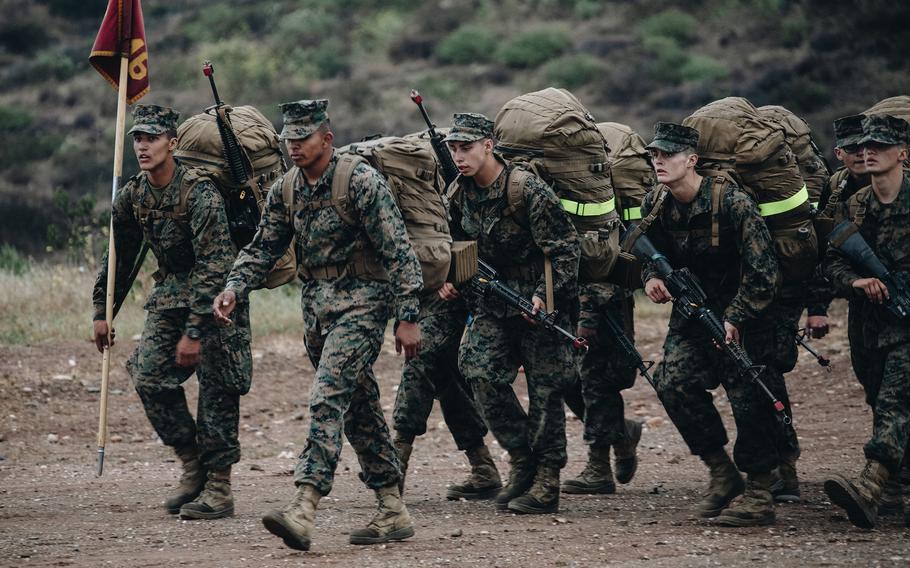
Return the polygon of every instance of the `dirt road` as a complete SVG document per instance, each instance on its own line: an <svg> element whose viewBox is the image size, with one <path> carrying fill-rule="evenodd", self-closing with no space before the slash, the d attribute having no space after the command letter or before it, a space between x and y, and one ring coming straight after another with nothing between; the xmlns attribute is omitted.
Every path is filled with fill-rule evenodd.
<svg viewBox="0 0 910 568"><path fill-rule="evenodd" d="M313 374L298 337L269 337L254 342L256 372L253 389L242 401L241 437L244 455L234 474L236 517L216 522L183 522L165 513L159 504L180 470L168 450L158 442L121 365L133 345L128 340L115 347L107 468L102 479L94 476L95 437L100 358L87 340L64 345L0 346L0 566L174 566L263 568L296 565L339 566L741 566L910 566L910 540L901 518L886 518L876 531L857 530L826 500L820 482L833 470L857 473L862 466L862 445L870 431L871 417L850 369L844 327L835 327L833 337L820 344L834 360L835 372L826 373L805 353L790 378L795 418L804 451L800 464L804 504L779 506L775 526L745 530L712 527L689 514L706 481L705 468L688 452L645 380L627 392L627 414L648 421L639 453L641 464L635 479L612 496L565 496L558 515L524 517L495 512L489 503L449 502L444 497L446 484L461 481L468 469L436 410L431 418L430 431L416 443L406 500L416 524L416 536L407 542L379 547L357 547L347 544L347 532L366 523L374 511L374 498L357 479L358 466L352 449L345 445L334 491L320 505L313 548L308 554L289 550L262 528L259 518L267 509L283 505L294 492L290 473L304 440L307 397ZM387 343L376 367L389 417L401 361ZM570 461L563 475L575 475L585 464L580 422L568 414ZM642 352L656 357L662 338L662 323L659 318L638 323ZM720 390L715 398L732 433L729 408ZM489 439L503 475L509 470L503 452Z"/></svg>

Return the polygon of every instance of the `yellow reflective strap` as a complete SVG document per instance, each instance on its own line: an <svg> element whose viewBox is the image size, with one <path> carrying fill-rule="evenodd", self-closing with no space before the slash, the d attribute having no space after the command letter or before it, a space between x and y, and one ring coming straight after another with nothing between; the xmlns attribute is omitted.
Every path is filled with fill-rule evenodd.
<svg viewBox="0 0 910 568"><path fill-rule="evenodd" d="M641 208L639 207L632 207L623 210L623 219L627 221L634 220L638 220L642 219Z"/></svg>
<svg viewBox="0 0 910 568"><path fill-rule="evenodd" d="M808 191L805 184L797 193L790 197L779 201L759 204L759 209L761 216L766 217L788 212L808 201L809 197Z"/></svg>
<svg viewBox="0 0 910 568"><path fill-rule="evenodd" d="M579 216L597 216L606 214L615 210L615 197L608 201L599 203L582 203L566 199L559 199L564 210L571 214Z"/></svg>
<svg viewBox="0 0 910 568"><path fill-rule="evenodd" d="M814 209L818 209L819 205L820 205L820 201L816 201L818 202L812 202L811 205Z"/></svg>

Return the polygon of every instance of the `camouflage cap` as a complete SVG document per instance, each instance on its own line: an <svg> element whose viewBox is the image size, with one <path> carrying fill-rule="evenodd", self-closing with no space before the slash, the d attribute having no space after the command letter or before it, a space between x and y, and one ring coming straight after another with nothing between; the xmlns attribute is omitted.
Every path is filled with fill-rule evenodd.
<svg viewBox="0 0 910 568"><path fill-rule="evenodd" d="M304 100L279 104L283 117L284 126L280 134L281 140L306 138L312 134L324 123L328 120L327 108L329 100L324 99Z"/></svg>
<svg viewBox="0 0 910 568"><path fill-rule="evenodd" d="M645 147L649 149L656 149L668 153L676 153L689 149L693 149L697 148L699 137L699 132L693 128L678 124L666 122L658 122L654 129L655 132L653 141Z"/></svg>
<svg viewBox="0 0 910 568"><path fill-rule="evenodd" d="M875 142L888 145L904 144L910 142L910 124L906 121L900 118L889 115L881 114L868 115L863 121L863 134L858 143Z"/></svg>
<svg viewBox="0 0 910 568"><path fill-rule="evenodd" d="M444 141L471 142L486 138L492 138L494 123L483 114L475 113L455 113L453 119L453 125Z"/></svg>
<svg viewBox="0 0 910 568"><path fill-rule="evenodd" d="M840 118L834 121L835 145L836 148L842 148L857 144L862 137L863 131L863 120L866 116L861 114L859 115L853 115Z"/></svg>
<svg viewBox="0 0 910 568"><path fill-rule="evenodd" d="M171 130L176 131L179 117L179 113L170 108L156 105L138 105L137 103L133 111L134 125L128 132L129 135L138 132L158 135Z"/></svg>

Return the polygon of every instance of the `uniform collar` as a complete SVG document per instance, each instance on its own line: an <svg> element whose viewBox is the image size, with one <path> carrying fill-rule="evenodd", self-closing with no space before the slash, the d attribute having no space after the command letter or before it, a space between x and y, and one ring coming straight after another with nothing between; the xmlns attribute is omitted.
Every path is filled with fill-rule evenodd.
<svg viewBox="0 0 910 568"><path fill-rule="evenodd" d="M174 176L169 184L161 189L160 198L157 200L151 189L151 185L146 172L143 172L141 182L139 185L139 204L150 209L163 209L175 206L180 202L180 181L184 175L185 168L182 164L178 162L174 172Z"/></svg>

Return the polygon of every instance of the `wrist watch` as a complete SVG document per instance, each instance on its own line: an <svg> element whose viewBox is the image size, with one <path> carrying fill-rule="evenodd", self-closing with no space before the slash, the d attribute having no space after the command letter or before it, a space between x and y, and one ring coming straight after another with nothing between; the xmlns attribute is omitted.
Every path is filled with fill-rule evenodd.
<svg viewBox="0 0 910 568"><path fill-rule="evenodd" d="M193 340L200 340L202 335L200 330L197 328L191 328L186 331L185 335L189 338Z"/></svg>
<svg viewBox="0 0 910 568"><path fill-rule="evenodd" d="M408 312L404 316L400 318L400 321L416 324L418 321L418 314L415 312Z"/></svg>

